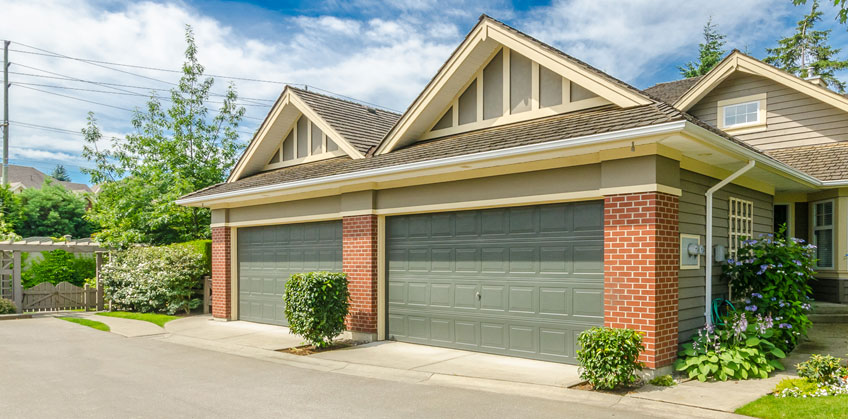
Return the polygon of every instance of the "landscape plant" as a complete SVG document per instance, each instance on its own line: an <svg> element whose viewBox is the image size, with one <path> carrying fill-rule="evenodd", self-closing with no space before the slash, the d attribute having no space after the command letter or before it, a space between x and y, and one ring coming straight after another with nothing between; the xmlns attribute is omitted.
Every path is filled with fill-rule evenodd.
<svg viewBox="0 0 848 419"><path fill-rule="evenodd" d="M26 188L20 194L20 200L19 215L14 217L14 231L24 237L58 237L69 235L75 238L89 238L96 228L86 217L86 209L89 204L88 200L84 195L80 195L68 190L61 184L48 179L40 188Z"/></svg>
<svg viewBox="0 0 848 419"><path fill-rule="evenodd" d="M775 323L774 336L769 340L786 353L793 349L812 323L806 314L811 310L811 296L812 290L810 283L814 280L815 246L804 243L804 240L785 237L785 228L781 228L777 235L764 235L757 239L748 239L741 242L735 259L728 259L722 270L723 279L728 280L738 307L749 317L759 315L771 317Z"/></svg>
<svg viewBox="0 0 848 419"><path fill-rule="evenodd" d="M696 378L700 381L715 379L723 381L730 379L766 378L772 371L785 369L779 360L786 356L784 352L770 341L775 337L774 322L769 316L755 315L754 321L749 322L747 315L739 313L728 318L723 326L709 326L699 330L693 341L684 344L677 360L674 365L676 370L684 373L690 378Z"/></svg>
<svg viewBox="0 0 848 419"><path fill-rule="evenodd" d="M187 313L201 305L201 279L208 271L202 254L186 246L161 246L157 247L132 247L126 250L113 252L102 268L101 275L106 299L112 301L115 308L131 311L146 313L151 312L173 314L181 311Z"/></svg>
<svg viewBox="0 0 848 419"><path fill-rule="evenodd" d="M776 387L773 393L774 397L819 397L843 395L848 395L848 370L842 363L842 359L827 355L814 354L807 360L797 365L797 370L800 378L790 378L782 380Z"/></svg>
<svg viewBox="0 0 848 419"><path fill-rule="evenodd" d="M326 347L332 344L332 340L346 329L344 323L349 307L349 298L348 281L345 273L319 272L298 273L291 276L285 286L284 300L285 304L285 313L291 332L303 337L311 344L319 348Z"/></svg>
<svg viewBox="0 0 848 419"><path fill-rule="evenodd" d="M578 342L581 348L577 352L577 357L580 367L579 371L581 379L586 380L594 389L612 390L620 386L626 386L635 383L638 379L637 371L643 370L643 365L638 359L639 355L645 349L642 342L642 334L634 330L622 328L597 327L581 332L578 337Z"/></svg>
<svg viewBox="0 0 848 419"><path fill-rule="evenodd" d="M86 283L86 279L95 277L95 259L89 255L77 255L60 249L42 252L42 259L33 259L21 274L23 288L30 288L43 282L48 282L55 285L61 282L67 282L77 286L82 286Z"/></svg>
<svg viewBox="0 0 848 419"><path fill-rule="evenodd" d="M0 297L0 314L12 314L16 313L16 306L14 302L8 299Z"/></svg>

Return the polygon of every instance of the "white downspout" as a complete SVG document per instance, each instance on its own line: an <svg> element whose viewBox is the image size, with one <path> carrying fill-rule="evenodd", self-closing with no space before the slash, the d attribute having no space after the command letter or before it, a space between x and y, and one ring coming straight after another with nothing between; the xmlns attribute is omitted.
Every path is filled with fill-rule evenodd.
<svg viewBox="0 0 848 419"><path fill-rule="evenodd" d="M754 167L756 163L751 159L746 165L723 180L709 189L706 193L706 257L706 271L705 316L707 325L713 325L712 312L712 298L713 244L713 194Z"/></svg>

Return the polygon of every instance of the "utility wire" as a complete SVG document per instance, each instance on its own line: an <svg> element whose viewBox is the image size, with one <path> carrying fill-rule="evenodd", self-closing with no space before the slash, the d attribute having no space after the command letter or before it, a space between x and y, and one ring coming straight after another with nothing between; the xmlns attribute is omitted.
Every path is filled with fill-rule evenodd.
<svg viewBox="0 0 848 419"><path fill-rule="evenodd" d="M36 129L55 132L72 134L81 135L86 135L79 131L75 131L62 128L48 126L19 121L9 120L11 127L16 127ZM236 130L236 132L247 135L254 135L254 133L252 132L240 130Z"/></svg>
<svg viewBox="0 0 848 419"><path fill-rule="evenodd" d="M134 110L122 107L111 105L89 100L67 95L57 93L26 86L21 85L17 87L19 87L31 90L53 95L67 98L80 101L98 105L130 112L135 112Z"/></svg>

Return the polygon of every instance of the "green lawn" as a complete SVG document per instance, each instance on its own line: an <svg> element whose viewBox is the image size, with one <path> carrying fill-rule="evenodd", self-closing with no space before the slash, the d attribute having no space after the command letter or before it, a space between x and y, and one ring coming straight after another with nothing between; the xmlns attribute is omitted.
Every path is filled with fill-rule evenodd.
<svg viewBox="0 0 848 419"><path fill-rule="evenodd" d="M146 321L157 325L163 328L165 323L176 319L179 317L164 314L144 313L125 312L119 311L113 312L101 312L95 314L102 316L122 318L135 320Z"/></svg>
<svg viewBox="0 0 848 419"><path fill-rule="evenodd" d="M108 332L110 330L109 326L101 322L91 320L87 319L72 317L58 317L59 319L78 324L90 327L99 330Z"/></svg>
<svg viewBox="0 0 848 419"><path fill-rule="evenodd" d="M778 398L768 395L737 409L736 413L765 419L786 418L798 419L809 418L823 419L832 418L843 418L848 417L848 395L807 398Z"/></svg>

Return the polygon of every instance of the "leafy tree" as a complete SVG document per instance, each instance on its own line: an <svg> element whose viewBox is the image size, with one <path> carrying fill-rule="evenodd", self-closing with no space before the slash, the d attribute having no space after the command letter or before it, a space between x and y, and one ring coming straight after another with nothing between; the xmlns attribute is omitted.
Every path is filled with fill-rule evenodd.
<svg viewBox="0 0 848 419"><path fill-rule="evenodd" d="M699 44L699 54L698 61L689 62L682 67L678 67L680 74L686 78L697 77L708 73L722 58L726 51L723 48L726 43L725 40L726 36L718 32L718 25L712 23L712 18L710 17L704 27L703 32L704 42Z"/></svg>
<svg viewBox="0 0 848 419"><path fill-rule="evenodd" d="M69 175L67 171L63 165L59 164L58 163L50 175L54 179L58 181L63 181L70 182L71 180Z"/></svg>
<svg viewBox="0 0 848 419"><path fill-rule="evenodd" d="M23 190L20 196L21 205L20 212L21 221L15 231L23 237L38 236L45 236L56 237L66 235L70 235L75 238L89 237L93 230L92 226L85 218L88 201L86 197L78 195L68 190L60 184L53 183L49 178L40 189L31 188Z"/></svg>
<svg viewBox="0 0 848 419"><path fill-rule="evenodd" d="M33 260L27 269L22 272L22 288L30 288L42 282L48 282L55 285L61 282L68 282L74 285L83 286L86 279L95 277L95 258L88 256L76 255L64 250L42 251L42 258Z"/></svg>
<svg viewBox="0 0 848 419"><path fill-rule="evenodd" d="M97 147L103 137L93 114L89 114L87 127L83 131L86 141L83 156L96 165L93 169L84 169L93 183L102 185L89 217L103 228L97 236L101 242L121 246L131 243L165 244L210 237L210 211L205 208L188 208L176 205L174 200L185 194L224 181L228 170L234 165L242 147L236 130L245 112L244 108L238 106L235 85L228 85L223 103L214 116L205 105L215 80L204 76L204 67L198 62L196 45L191 27L186 25L185 39L187 44L181 78L177 87L170 91L171 107L164 107L160 99L152 95L144 110L136 110L131 122L135 132L122 139L112 138L109 148L102 150Z"/></svg>
<svg viewBox="0 0 848 419"><path fill-rule="evenodd" d="M11 232L21 224L21 201L19 196L11 191L8 185L0 186L0 235Z"/></svg>
<svg viewBox="0 0 848 419"><path fill-rule="evenodd" d="M819 9L818 0L814 0L810 13L798 22L795 33L791 36L779 40L777 48L767 48L768 56L763 61L803 78L818 76L829 86L841 92L845 91L846 84L835 77L834 72L848 68L848 60L837 60L836 57L842 49L830 47L829 40L830 30L820 31L814 30L815 24L820 21L823 14Z"/></svg>
<svg viewBox="0 0 848 419"><path fill-rule="evenodd" d="M848 21L848 0L832 0L833 6L839 8L836 19L841 23L844 24ZM806 4L808 0L793 0L793 2L796 6Z"/></svg>

